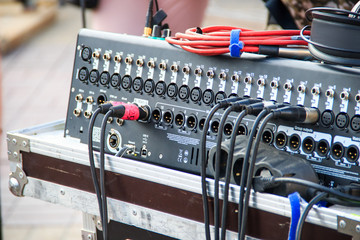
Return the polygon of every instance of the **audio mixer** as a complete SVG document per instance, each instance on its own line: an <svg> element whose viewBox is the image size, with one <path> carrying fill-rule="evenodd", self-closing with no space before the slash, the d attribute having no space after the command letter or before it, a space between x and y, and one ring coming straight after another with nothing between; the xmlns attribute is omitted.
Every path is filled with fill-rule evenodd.
<svg viewBox="0 0 360 240"><path fill-rule="evenodd" d="M117 101L136 104L150 107L151 118L146 122L137 121L132 122L117 118L109 118L106 130L106 138L105 151L109 154L116 154L121 148L126 147L125 157L196 174L200 172L200 159L199 147L205 119L212 106L224 98L235 96L259 99L320 109L320 120L314 125L290 123L285 121L274 121L269 123L262 136L262 141L272 146L273 151L284 151L289 153L289 162L294 155L300 156L308 161L325 184L329 186L356 183L360 182L359 150L360 146L360 69L331 65L316 62L279 58L274 58L253 54L244 54L239 58L232 58L227 55L213 57L201 56L187 52L164 41L132 36L88 30L81 30L78 36L65 130L65 136L79 139L86 144L89 120L97 106L107 101ZM219 111L211 121L207 137L207 150L215 146L218 132L223 131L224 140L234 131L246 135L250 130L255 117L246 117L236 130L233 124L238 113L230 114L224 128L219 130L219 122L223 111ZM93 133L94 149L99 149L101 117L97 118Z"/></svg>

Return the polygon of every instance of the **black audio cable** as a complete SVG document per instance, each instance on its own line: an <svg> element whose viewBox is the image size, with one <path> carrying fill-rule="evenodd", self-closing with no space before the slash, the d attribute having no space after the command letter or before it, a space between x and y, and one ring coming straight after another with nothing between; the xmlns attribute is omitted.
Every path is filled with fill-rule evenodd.
<svg viewBox="0 0 360 240"><path fill-rule="evenodd" d="M320 199L329 202L333 202L333 201L337 204L348 206L349 203L353 207L360 207L360 197L348 193L340 192L344 190L343 186L336 188L330 188L307 180L290 177L266 177L258 176L253 179L254 190L257 191L261 190L261 192L266 189L274 187L286 183L295 184L307 187L312 190L320 191L320 194L316 196L310 201L308 207L307 205L308 210L305 209L299 221L296 232L296 239L300 239L301 235L302 223L305 219L313 204L310 205L314 199L314 204L320 200L315 201L315 197L324 196Z"/></svg>
<svg viewBox="0 0 360 240"><path fill-rule="evenodd" d="M96 172L95 164L94 160L93 145L92 146L93 138L93 129L95 122L96 119L99 114L105 114L113 105L110 101L99 106L93 113L89 123L88 132L88 152L89 156L90 168L91 173L95 191L97 198L99 210L100 218L103 223L103 218L102 201L101 192Z"/></svg>
<svg viewBox="0 0 360 240"><path fill-rule="evenodd" d="M301 234L303 226L304 223L308 214L314 205L316 204L327 197L329 193L321 192L320 193L310 200L310 201L306 207L301 215L301 216L297 225L296 231L295 240L300 240L301 238Z"/></svg>
<svg viewBox="0 0 360 240"><path fill-rule="evenodd" d="M115 155L117 157L122 157L128 148L128 147L125 146L119 150Z"/></svg>
<svg viewBox="0 0 360 240"><path fill-rule="evenodd" d="M218 134L217 139L216 151L215 158L215 183L214 189L215 187L214 194L214 216L215 236L215 240L219 240L219 224L220 226L219 219L219 187L220 169L221 149L222 135L226 120L227 120L228 115L232 112L237 111L237 112L242 111L245 106L251 104L262 101L260 99L256 99L248 98L231 103L229 107L225 110L220 121ZM212 161L212 159L209 160Z"/></svg>
<svg viewBox="0 0 360 240"><path fill-rule="evenodd" d="M312 190L320 192L320 193L312 199L307 207L309 210L305 209L299 221L296 231L296 239L300 240L302 227L308 213L313 205L312 202L316 203L316 202L320 201L314 199L321 196L320 200L324 200L328 202L342 205L346 206L359 207L360 205L360 197L346 193L342 192L346 186L341 186L337 188L330 188L307 180L290 177L266 177L258 176L253 179L254 190L262 192L268 188L272 188L281 184L289 183L303 186L307 187ZM347 186L350 188L355 186Z"/></svg>
<svg viewBox="0 0 360 240"><path fill-rule="evenodd" d="M155 0L156 11L159 11L159 7L158 0Z"/></svg>
<svg viewBox="0 0 360 240"><path fill-rule="evenodd" d="M234 126L234 130L232 134L231 134L229 151L226 164L225 180L224 195L223 205L222 210L221 231L221 240L225 240L226 230L227 207L228 202L229 188L231 172L231 167L232 165L235 142L237 134L237 129L239 126L241 122L246 115L246 110L243 110L238 116L236 119Z"/></svg>
<svg viewBox="0 0 360 240"><path fill-rule="evenodd" d="M219 102L211 109L206 118L204 124L203 131L200 143L200 151L201 167L200 171L201 177L202 197L203 203L204 218L205 232L206 240L210 240L211 238L210 233L209 212L208 197L207 199L206 178L207 157L206 150L206 137L208 133L209 125L210 121L214 115L219 109L223 108L227 108L230 104L232 102L237 101L243 99L238 97L234 97L232 98L228 98Z"/></svg>
<svg viewBox="0 0 360 240"><path fill-rule="evenodd" d="M307 180L295 178L293 177L268 177L256 176L258 177L254 177L253 182L254 186L261 186L265 189L270 187L277 186L280 184L288 183L295 184L303 186L314 189L321 192L325 192L332 196L342 199L346 199L353 202L358 204L359 207L360 203L360 197L358 196L352 195L345 193L342 192L336 189L327 187Z"/></svg>
<svg viewBox="0 0 360 240"><path fill-rule="evenodd" d="M151 36L152 30L152 22L153 8L153 4L154 0L149 0L149 4L146 17L145 25L144 29L144 33L143 33L145 37L147 37Z"/></svg>
<svg viewBox="0 0 360 240"><path fill-rule="evenodd" d="M238 238L241 239L240 235L241 227L243 224L243 200L245 192L245 188L247 176L247 172L249 165L248 159L249 159L251 148L252 148L253 140L257 132L257 128L260 123L260 122L271 110L271 109L283 106L284 105L278 104L274 104L273 106L269 106L263 109L258 115L253 124L253 126L249 136L248 143L243 162L241 175L240 176L241 181L240 179L239 197L238 218Z"/></svg>
<svg viewBox="0 0 360 240"><path fill-rule="evenodd" d="M103 239L106 240L108 239L108 217L107 202L105 178L105 136L107 121L110 116L117 117L126 120L140 120L144 121L148 120L150 114L150 110L148 106L139 107L134 104L121 103L117 103L112 105L105 115L102 121L101 127L100 140L100 184L102 203L102 210L103 220L102 224L103 230Z"/></svg>
<svg viewBox="0 0 360 240"><path fill-rule="evenodd" d="M85 14L86 6L86 0L80 0L81 9L82 17L82 22L83 28L86 28L86 18Z"/></svg>
<svg viewBox="0 0 360 240"><path fill-rule="evenodd" d="M114 110L110 108L110 109L105 115L102 121L101 127L100 142L100 183L102 202L103 220L102 224L103 232L103 238L104 240L108 240L108 220L107 199L106 193L105 176L105 134L107 122L108 118L113 115Z"/></svg>
<svg viewBox="0 0 360 240"><path fill-rule="evenodd" d="M309 108L297 106L288 106L277 109L274 109L268 114L266 116L259 127L255 140L253 152L250 158L249 154L244 156L244 162L249 161L248 174L247 172L246 187L245 196L243 202L241 222L239 226L241 228L240 232L239 239L243 240L245 237L245 232L247 221L248 206L253 175L255 164L257 152L259 145L262 133L265 128L267 123L273 118L300 123L314 124L318 121L319 117L319 110L314 108ZM241 201L242 203L242 199L239 199L239 206ZM255 131L254 126L252 131ZM251 146L246 147L251 149Z"/></svg>
<svg viewBox="0 0 360 240"><path fill-rule="evenodd" d="M90 166L91 173L95 191L97 198L100 216L101 220L103 220L102 209L102 204L101 195L99 184L97 179L96 170L95 166L93 153L92 138L94 124L97 117L100 114L101 110L100 108L97 108L92 115L89 125L88 130L88 150Z"/></svg>
<svg viewBox="0 0 360 240"><path fill-rule="evenodd" d="M234 129L231 135L230 140L229 151L226 163L225 178L224 195L222 211L221 228L221 240L225 240L226 230L227 207L228 202L229 188L231 172L231 168L233 160L233 156L238 127L239 127L241 122L245 116L249 114L257 116L265 107L269 107L275 104L274 102L267 102L263 101L263 102L254 103L244 107L246 109L242 110L236 119L234 126Z"/></svg>
<svg viewBox="0 0 360 240"><path fill-rule="evenodd" d="M257 143L256 139L259 139L266 125L273 117L273 113L268 110L269 109L264 109L258 116L255 121L250 135L246 153L243 162L243 166L240 185L239 207L238 238L239 240L243 240L245 238L246 218L244 213L246 204L246 198L251 189L245 187L247 182L246 182L249 175L250 170L255 164L250 163L249 160L250 152L252 147L253 139L254 139L257 127L262 119L264 119L257 132L255 143L255 148Z"/></svg>

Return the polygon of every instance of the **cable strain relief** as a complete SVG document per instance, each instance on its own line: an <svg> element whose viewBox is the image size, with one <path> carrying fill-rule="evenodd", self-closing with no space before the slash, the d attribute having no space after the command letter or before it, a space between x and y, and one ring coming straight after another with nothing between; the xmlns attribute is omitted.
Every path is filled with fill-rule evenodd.
<svg viewBox="0 0 360 240"><path fill-rule="evenodd" d="M283 103L275 103L277 104L269 105L265 106L264 109L265 109L269 112L273 110L274 110L285 107L289 106L289 104Z"/></svg>
<svg viewBox="0 0 360 240"><path fill-rule="evenodd" d="M283 120L290 121L299 122L303 122L306 118L306 112L303 107L293 106L286 106L284 107L271 110L274 114L274 118L279 118Z"/></svg>
<svg viewBox="0 0 360 240"><path fill-rule="evenodd" d="M319 190L312 188L307 188L306 191L306 195L312 198L318 194Z"/></svg>
<svg viewBox="0 0 360 240"><path fill-rule="evenodd" d="M109 109L113 110L113 116L118 118L122 118L124 115L126 110L124 105L126 104L121 104L123 105L119 105L113 106Z"/></svg>
<svg viewBox="0 0 360 240"><path fill-rule="evenodd" d="M247 114L254 115L256 116L257 115L262 111L265 109L265 110L269 110L266 112L268 112L274 107L275 103L271 101L263 101L261 102L256 103L246 106L245 109Z"/></svg>
<svg viewBox="0 0 360 240"><path fill-rule="evenodd" d="M261 54L273 56L278 56L279 54L279 47L277 46L260 45L259 45L259 49L258 53Z"/></svg>
<svg viewBox="0 0 360 240"><path fill-rule="evenodd" d="M274 181L275 178L273 176L269 177L255 176L253 179L252 184L253 182L253 188L255 192L265 192L266 189L273 188L277 186L278 184L277 185Z"/></svg>
<svg viewBox="0 0 360 240"><path fill-rule="evenodd" d="M243 99L239 101L237 101L233 103L231 103L232 107L234 111L240 111L244 110L246 106L257 103L262 102L262 100L261 99L247 98L248 99Z"/></svg>
<svg viewBox="0 0 360 240"><path fill-rule="evenodd" d="M220 107L220 108L224 108L228 107L231 103L236 102L244 99L241 97L229 97L231 98L227 98L220 101L218 103Z"/></svg>
<svg viewBox="0 0 360 240"><path fill-rule="evenodd" d="M310 108L298 106L289 106L281 108L275 110L271 110L274 112L274 116L275 118L279 118L283 120L296 122L299 123L304 123L313 124L317 122L320 116L320 113L318 109L314 108Z"/></svg>
<svg viewBox="0 0 360 240"><path fill-rule="evenodd" d="M113 105L111 102L107 102L105 103L100 105L97 107L101 110L100 113L103 114L107 113Z"/></svg>

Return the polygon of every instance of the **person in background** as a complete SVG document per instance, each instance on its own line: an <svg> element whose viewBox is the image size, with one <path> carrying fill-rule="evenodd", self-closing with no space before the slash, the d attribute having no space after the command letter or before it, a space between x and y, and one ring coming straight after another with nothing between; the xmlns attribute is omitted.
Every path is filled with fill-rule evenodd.
<svg viewBox="0 0 360 240"><path fill-rule="evenodd" d="M327 7L351 10L354 5L359 1L357 0L281 0L289 10L289 11L293 18L298 28L300 29L305 26L309 24L307 20L306 19L305 14L306 10L307 10L314 7Z"/></svg>
<svg viewBox="0 0 360 240"><path fill-rule="evenodd" d="M144 30L145 20L149 4L149 0L100 0L97 7L94 10L92 20L92 29L118 33L124 33L134 35L142 35ZM196 26L200 26L209 0L158 0L159 9L163 9L166 12L167 16L163 23L168 23L172 32L172 33L183 32L187 29ZM156 12L155 3L154 4L154 13Z"/></svg>
<svg viewBox="0 0 360 240"><path fill-rule="evenodd" d="M343 9L347 10L351 10L354 5L359 1L357 0L263 0L271 15L275 19L276 23L280 25L284 29L301 29L305 26L310 24L307 20L305 16L305 12L309 9L315 7L326 7Z"/></svg>

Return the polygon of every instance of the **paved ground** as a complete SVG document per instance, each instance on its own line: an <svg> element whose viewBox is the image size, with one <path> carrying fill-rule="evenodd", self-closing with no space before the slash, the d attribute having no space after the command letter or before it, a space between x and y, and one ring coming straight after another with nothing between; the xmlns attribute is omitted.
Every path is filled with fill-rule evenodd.
<svg viewBox="0 0 360 240"><path fill-rule="evenodd" d="M60 119L65 118L70 84L74 50L77 32L80 27L80 14L77 9L68 6L59 10L59 15L55 24L24 45L2 59L2 69L3 81L2 85L3 105L2 119L4 132L11 130L23 128ZM8 175L9 171L6 153L5 135L1 139L0 171L1 181L1 202L4 240L10 239L14 240L57 239L61 240L80 239L81 221L81 214L77 211L30 198L17 198L10 194L7 188ZM264 29L267 17L266 13L261 0L246 1L232 0L211 0L207 13L204 25L224 24L255 29Z"/></svg>
<svg viewBox="0 0 360 240"><path fill-rule="evenodd" d="M4 132L60 119L65 117L70 83L76 34L80 26L80 17L76 9L68 7L61 9L55 24L24 45L2 59L2 69L3 81L2 85L3 95L3 114L2 119ZM77 211L30 198L15 198L7 189L7 181L9 172L6 153L5 136L2 136L0 167L1 171L1 200L4 240L12 239L17 240L26 239L30 240L41 239L80 239L81 219L81 214Z"/></svg>

